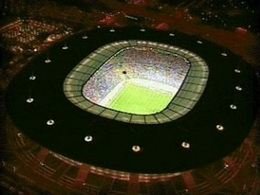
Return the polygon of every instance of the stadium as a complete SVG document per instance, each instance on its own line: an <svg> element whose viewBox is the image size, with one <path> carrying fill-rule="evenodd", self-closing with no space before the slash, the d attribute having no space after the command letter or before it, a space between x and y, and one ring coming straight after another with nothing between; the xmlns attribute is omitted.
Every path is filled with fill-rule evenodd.
<svg viewBox="0 0 260 195"><path fill-rule="evenodd" d="M77 194L142 195L157 194L161 195L188 194L194 195L205 194L257 194L259 181L257 169L257 150L254 145L257 134L257 110L258 102L257 75L249 62L231 50L197 35L192 35L176 30L160 30L145 26L128 25L121 27L116 26L106 26L70 32L67 27L59 26L59 28L67 28L64 34L59 36L48 36L46 40L58 38L43 49L39 47L33 49L34 54L19 70L8 83L4 96L5 110L4 124L7 140L6 150L10 150L1 164L5 174L0 181L5 193L24 194ZM19 183L12 187L12 178L19 178Z"/></svg>

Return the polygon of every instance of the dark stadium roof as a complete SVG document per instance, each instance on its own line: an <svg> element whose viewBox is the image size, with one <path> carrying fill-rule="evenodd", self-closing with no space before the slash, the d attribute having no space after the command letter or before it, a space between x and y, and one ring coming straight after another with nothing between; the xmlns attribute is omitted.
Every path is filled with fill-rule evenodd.
<svg viewBox="0 0 260 195"><path fill-rule="evenodd" d="M13 121L22 132L37 142L53 151L64 155L70 158L96 166L123 171L145 173L164 173L177 172L194 168L214 161L221 158L236 149L247 135L252 125L255 113L254 104L253 73L248 64L236 55L225 49L205 40L200 40L200 44L197 42L199 38L175 32L175 36L169 36L167 32L160 32L147 29L144 33L137 28L129 28L115 29L114 33L105 28L77 34L52 47L49 51L34 58L30 64L10 84L7 96L8 111ZM156 41L181 47L197 54L207 62L210 72L207 85L203 95L192 111L177 120L167 123L153 125L131 124L108 119L86 112L75 106L67 100L63 92L63 83L66 76L86 55L102 45L115 41L133 39ZM139 145L143 150L138 153L132 151L132 145ZM85 135L91 135L94 139L90 142L84 141ZM60 48L65 44L69 47L65 51ZM25 101L30 97L34 98L32 103ZM35 80L28 79L32 75L36 76ZM87 35L88 39L82 39L82 35ZM50 59L50 63L45 63L45 59ZM51 119L49 125L45 124Z"/></svg>

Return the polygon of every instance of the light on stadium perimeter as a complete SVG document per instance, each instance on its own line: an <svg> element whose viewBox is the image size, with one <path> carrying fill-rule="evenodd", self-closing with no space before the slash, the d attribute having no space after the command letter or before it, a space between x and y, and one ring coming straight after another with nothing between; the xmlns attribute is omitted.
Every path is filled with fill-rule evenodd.
<svg viewBox="0 0 260 195"><path fill-rule="evenodd" d="M227 53L224 52L220 54L223 56L226 57L228 56Z"/></svg>
<svg viewBox="0 0 260 195"><path fill-rule="evenodd" d="M36 76L35 75L31 75L29 78L29 80L34 81L32 80L36 80Z"/></svg>
<svg viewBox="0 0 260 195"><path fill-rule="evenodd" d="M87 142L89 142L93 141L93 137L90 135L86 135L88 136L85 136L84 140Z"/></svg>
<svg viewBox="0 0 260 195"><path fill-rule="evenodd" d="M132 148L133 151L136 152L140 152L141 151L141 147L138 145L133 145Z"/></svg>
<svg viewBox="0 0 260 195"><path fill-rule="evenodd" d="M238 73L238 74L242 72L238 69L233 70L236 72L234 73Z"/></svg>
<svg viewBox="0 0 260 195"><path fill-rule="evenodd" d="M237 108L237 106L233 104L231 104L230 107L232 110L236 110Z"/></svg>
<svg viewBox="0 0 260 195"><path fill-rule="evenodd" d="M51 126L55 124L55 121L52 119L49 120L45 123L49 126Z"/></svg>
<svg viewBox="0 0 260 195"><path fill-rule="evenodd" d="M188 113L195 105L203 93L206 86L209 73L208 67L205 61L196 54L184 49L169 44L140 40L124 40L110 43L98 48L83 59L71 71L65 79L63 88L65 96L74 104L80 108L86 111L103 117L128 123L149 124L158 124L172 121L177 119Z"/></svg>
<svg viewBox="0 0 260 195"><path fill-rule="evenodd" d="M65 44L66 45L62 46L62 50L67 50L68 48L69 47Z"/></svg>
<svg viewBox="0 0 260 195"><path fill-rule="evenodd" d="M45 63L48 63L46 64L51 63L51 61L48 57L46 60L45 58Z"/></svg>
<svg viewBox="0 0 260 195"><path fill-rule="evenodd" d="M35 100L33 98L29 98L25 101L28 103L31 103Z"/></svg>
<svg viewBox="0 0 260 195"><path fill-rule="evenodd" d="M225 162L224 165L224 167L225 169L229 167L229 164Z"/></svg>
<svg viewBox="0 0 260 195"><path fill-rule="evenodd" d="M82 38L82 39L86 39L84 40L88 39L88 36L87 35L83 35Z"/></svg>
<svg viewBox="0 0 260 195"><path fill-rule="evenodd" d="M203 42L199 40L196 42L199 44L203 44Z"/></svg>
<svg viewBox="0 0 260 195"><path fill-rule="evenodd" d="M217 130L222 131L224 130L224 127L223 126L219 124L220 125L216 125Z"/></svg>
<svg viewBox="0 0 260 195"><path fill-rule="evenodd" d="M190 144L187 142L182 142L181 146L186 149L189 149L190 148Z"/></svg>
<svg viewBox="0 0 260 195"><path fill-rule="evenodd" d="M238 86L237 86L234 88L238 91L242 91L243 90L242 87Z"/></svg>

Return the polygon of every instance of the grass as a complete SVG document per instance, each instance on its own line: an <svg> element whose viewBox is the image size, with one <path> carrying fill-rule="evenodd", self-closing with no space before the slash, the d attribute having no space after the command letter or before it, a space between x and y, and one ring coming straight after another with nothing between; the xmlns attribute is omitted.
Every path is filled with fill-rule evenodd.
<svg viewBox="0 0 260 195"><path fill-rule="evenodd" d="M168 92L160 90L151 89L146 87L140 86L136 84L132 83L126 83L124 87L118 92L108 107L112 108L112 109L124 112L135 114L151 114L159 112L163 110L168 104L171 100L172 98L172 94Z"/></svg>

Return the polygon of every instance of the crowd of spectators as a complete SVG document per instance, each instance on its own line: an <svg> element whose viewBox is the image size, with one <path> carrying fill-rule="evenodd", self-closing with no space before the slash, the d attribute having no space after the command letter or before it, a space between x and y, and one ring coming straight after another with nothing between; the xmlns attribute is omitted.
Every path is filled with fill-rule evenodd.
<svg viewBox="0 0 260 195"><path fill-rule="evenodd" d="M83 89L85 98L86 97L93 102L97 103L101 102L117 85L129 79L139 79L153 81L161 83L178 89L181 85L189 69L189 64L182 57L157 49L139 46L133 47L126 48L122 50L117 53L111 58L88 80Z"/></svg>

